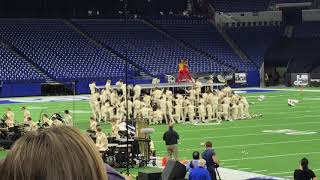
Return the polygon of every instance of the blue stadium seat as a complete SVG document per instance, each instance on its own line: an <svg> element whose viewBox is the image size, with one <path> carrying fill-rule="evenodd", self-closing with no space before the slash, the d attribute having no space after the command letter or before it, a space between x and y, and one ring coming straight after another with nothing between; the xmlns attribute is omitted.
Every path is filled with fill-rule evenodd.
<svg viewBox="0 0 320 180"><path fill-rule="evenodd" d="M238 46L245 52L249 59L259 66L260 66L263 61L263 59L268 47L269 47L273 44L272 43L279 39L282 35L283 31L283 28L278 26L257 26L253 27L238 27L227 29L228 33Z"/></svg>
<svg viewBox="0 0 320 180"><path fill-rule="evenodd" d="M163 29L176 38L189 44L194 48L204 52L209 55L215 57L218 62L225 64L239 70L244 71L257 69L253 63L244 61L240 59L240 58L226 42L216 28L212 25L204 18L192 17L193 18L185 17L180 17L172 18L164 17L162 18L154 18L152 21L159 25Z"/></svg>
<svg viewBox="0 0 320 180"><path fill-rule="evenodd" d="M148 25L141 20L137 19L131 19L127 20L121 19L92 19L88 20L72 20L80 29L88 33L92 37L99 41L106 46L111 48L123 55L126 55L130 61L135 63L148 72L153 75L159 75L177 73L177 64L181 58L187 58L189 61L191 73L200 73L229 71L229 68L198 54L192 49L183 47L175 41L160 33L152 27Z"/></svg>

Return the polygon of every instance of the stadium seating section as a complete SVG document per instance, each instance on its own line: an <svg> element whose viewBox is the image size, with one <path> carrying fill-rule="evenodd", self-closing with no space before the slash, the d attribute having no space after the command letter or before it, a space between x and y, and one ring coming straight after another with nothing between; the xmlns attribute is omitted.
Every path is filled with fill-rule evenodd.
<svg viewBox="0 0 320 180"><path fill-rule="evenodd" d="M49 75L55 79L60 80L68 80L92 78L99 78L124 76L125 72L125 65L124 61L115 55L98 47L65 24L62 20L0 20L0 36L17 48L31 60L41 69L42 69Z"/></svg>
<svg viewBox="0 0 320 180"><path fill-rule="evenodd" d="M277 26L257 26L255 27L243 27L231 28L227 30L228 33L239 47L241 48L243 52L245 52L249 59L251 59L255 64L260 65L263 61L263 57L268 47L270 47L272 44L274 42L281 37L283 31L281 27Z"/></svg>
<svg viewBox="0 0 320 180"><path fill-rule="evenodd" d="M225 12L253 12L264 11L268 9L269 4L269 0L245 0L247 1L239 0L210 0L211 5L212 4L216 11Z"/></svg>
<svg viewBox="0 0 320 180"><path fill-rule="evenodd" d="M192 47L212 56L215 57L216 61L217 61L230 66L238 70L246 71L249 70L256 69L256 67L253 63L249 62L245 62L238 56L226 42L216 28L205 19L203 18L191 17L193 18L181 17L177 17L175 18L154 18L153 21L154 22L170 34L184 42L191 45Z"/></svg>
<svg viewBox="0 0 320 180"><path fill-rule="evenodd" d="M206 57L198 54L193 50L189 48L183 47L174 40L169 38L163 34L160 33L151 26L141 20L135 19L123 20L125 19L113 19L107 20L73 20L74 23L82 30L88 33L92 37L107 46L115 50L121 54L127 56L130 61L136 63L143 69L153 75L159 75L175 73L177 72L177 64L182 57L189 59L190 69L191 72L219 72L230 70L226 67L213 61Z"/></svg>
<svg viewBox="0 0 320 180"><path fill-rule="evenodd" d="M282 29L276 26L237 28L228 29L228 33L252 61L244 61L240 58L223 38L219 31L206 19L197 17L179 17L173 16L152 18L148 20L134 19L76 19L69 21L57 19L0 19L0 40L12 47L11 49L1 45L1 77L0 81L15 80L45 81L42 73L55 80L62 81L102 79L124 77L126 61L129 65L128 73L132 75L137 75L141 72L157 76L176 73L178 61L182 58L188 58L191 73L203 73L257 70L262 61L266 49L281 35ZM317 36L318 29L307 28ZM295 34L300 34L298 26Z"/></svg>
<svg viewBox="0 0 320 180"><path fill-rule="evenodd" d="M6 82L7 81L11 81L17 82L21 81L30 80L36 82L40 82L44 80L44 77L41 76L41 74L37 73L33 66L30 64L6 47L2 46L0 46L0 58L1 56L0 65L0 81Z"/></svg>

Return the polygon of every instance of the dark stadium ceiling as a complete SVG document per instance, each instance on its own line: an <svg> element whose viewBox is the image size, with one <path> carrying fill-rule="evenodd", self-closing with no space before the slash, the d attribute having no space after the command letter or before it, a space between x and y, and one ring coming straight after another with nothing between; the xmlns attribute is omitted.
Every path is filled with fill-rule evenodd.
<svg viewBox="0 0 320 180"><path fill-rule="evenodd" d="M130 14L155 15L159 15L160 12L169 13L170 11L174 13L179 13L186 9L187 4L187 0L130 0L126 1L122 0L1 0L0 13L0 17L87 17L91 12L91 15L100 16L116 16L124 12L125 3L127 2L127 8Z"/></svg>

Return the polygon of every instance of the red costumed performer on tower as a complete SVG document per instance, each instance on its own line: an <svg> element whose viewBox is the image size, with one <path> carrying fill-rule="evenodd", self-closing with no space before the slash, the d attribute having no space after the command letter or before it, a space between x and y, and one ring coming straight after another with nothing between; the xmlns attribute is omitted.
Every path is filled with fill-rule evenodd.
<svg viewBox="0 0 320 180"><path fill-rule="evenodd" d="M179 82L184 81L182 80L187 80L192 81L192 78L188 68L188 61L185 59L181 59L180 63L178 65L179 70L178 72L178 76L176 81Z"/></svg>

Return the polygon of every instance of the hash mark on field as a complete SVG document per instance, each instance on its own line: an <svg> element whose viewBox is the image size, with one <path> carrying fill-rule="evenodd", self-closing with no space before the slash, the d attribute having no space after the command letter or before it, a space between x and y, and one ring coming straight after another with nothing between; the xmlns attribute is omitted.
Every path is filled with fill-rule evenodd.
<svg viewBox="0 0 320 180"><path fill-rule="evenodd" d="M240 168L236 170L242 170L240 171L245 170L249 170L253 168Z"/></svg>
<svg viewBox="0 0 320 180"><path fill-rule="evenodd" d="M235 165L232 165L228 166L222 166L225 168L234 168L238 166ZM222 165L221 162L220 164Z"/></svg>
<svg viewBox="0 0 320 180"><path fill-rule="evenodd" d="M267 172L267 170L254 170L256 171L251 171L255 173Z"/></svg>

